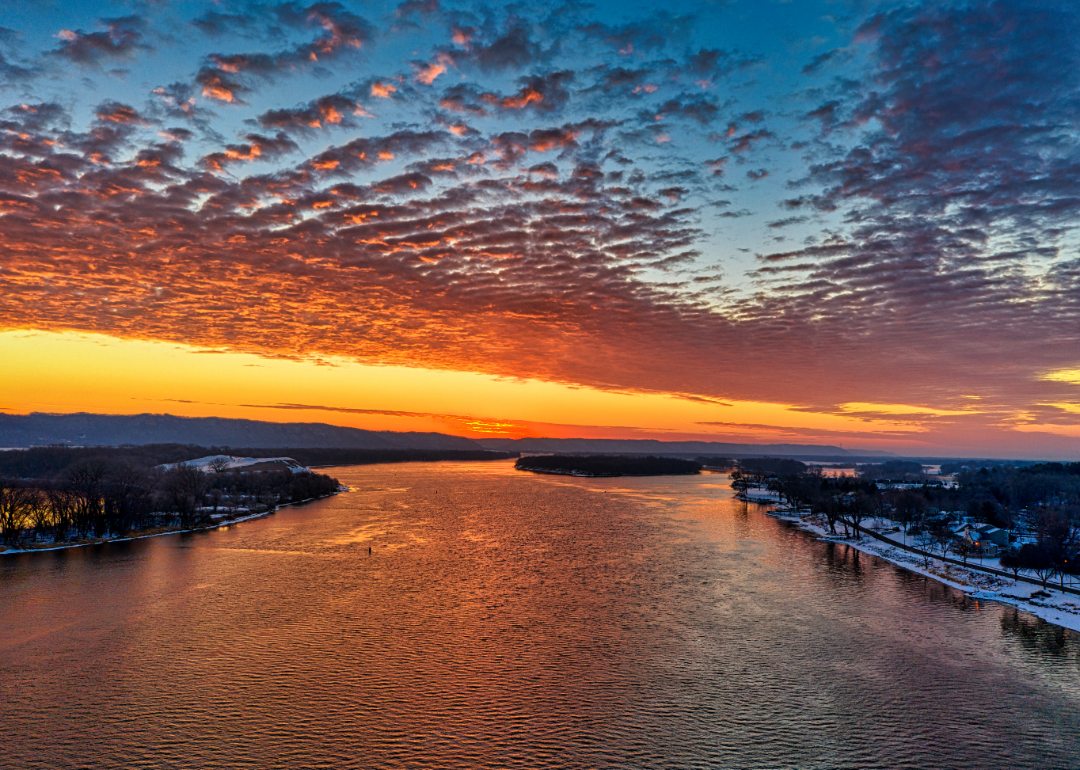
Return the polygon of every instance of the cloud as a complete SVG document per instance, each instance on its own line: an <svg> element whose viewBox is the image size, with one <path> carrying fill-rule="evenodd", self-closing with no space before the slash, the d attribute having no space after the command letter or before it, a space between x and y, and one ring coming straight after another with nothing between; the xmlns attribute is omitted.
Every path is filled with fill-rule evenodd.
<svg viewBox="0 0 1080 770"><path fill-rule="evenodd" d="M413 65L415 72L414 80L427 85L431 85L438 77L446 72L449 64L452 64L445 55L441 55L433 62L414 62Z"/></svg>
<svg viewBox="0 0 1080 770"><path fill-rule="evenodd" d="M122 60L132 58L137 52L151 50L150 46L144 42L145 20L138 16L123 17L102 19L100 23L105 29L101 31L87 33L80 30L61 30L57 35L60 41L59 47L53 51L54 55L64 58L81 65L96 67L109 60Z"/></svg>
<svg viewBox="0 0 1080 770"><path fill-rule="evenodd" d="M249 408L291 411L323 411L346 414L382 416L434 420L453 423L459 423L465 426L482 429L476 432L508 433L512 429L521 429L524 425L519 421L513 421L444 413L405 411L401 410L371 409L288 403L279 403L277 404L240 404L239 406Z"/></svg>
<svg viewBox="0 0 1080 770"><path fill-rule="evenodd" d="M684 71L697 85L705 87L711 85L714 79L726 76L738 71L746 70L761 62L760 57L749 55L735 51L715 49L700 49L695 53L689 56L686 60Z"/></svg>
<svg viewBox="0 0 1080 770"><path fill-rule="evenodd" d="M281 22L300 29L320 31L314 40L277 55L276 60L279 66L291 63L300 64L334 57L350 50L357 50L370 43L374 36L374 28L364 19L347 10L339 2L318 2L305 7L292 3L285 3L274 8L276 15Z"/></svg>
<svg viewBox="0 0 1080 770"><path fill-rule="evenodd" d="M468 46L466 53L454 52L445 53L459 66L466 61L473 62L484 71L504 71L512 69L521 69L533 63L539 55L539 46L532 40L528 30L522 26L516 26L487 44L473 43Z"/></svg>
<svg viewBox="0 0 1080 770"><path fill-rule="evenodd" d="M798 216L796 217L789 217L779 220L772 221L767 224L767 227L772 228L782 228L807 222L810 218L803 216Z"/></svg>
<svg viewBox="0 0 1080 770"><path fill-rule="evenodd" d="M566 103L569 97L566 87L574 80L574 73L570 71L561 71L540 75L534 75L520 79L521 88L516 94L491 100L487 95L481 96L482 100L488 99L490 103L504 110L521 110L529 107L542 111L554 110Z"/></svg>
<svg viewBox="0 0 1080 770"><path fill-rule="evenodd" d="M814 57L801 71L803 75L813 75L833 64L848 60L852 52L847 49L837 48L822 53Z"/></svg>
<svg viewBox="0 0 1080 770"><path fill-rule="evenodd" d="M671 43L685 39L689 34L695 20L692 16L687 15L677 16L662 12L650 18L619 26L600 23L594 23L583 26L580 31L588 37L595 38L617 49L620 54L627 55L660 49Z"/></svg>
<svg viewBox="0 0 1080 770"><path fill-rule="evenodd" d="M374 192L393 195L410 194L425 191L432 183L432 179L421 173L413 172L388 178L372 185Z"/></svg>
<svg viewBox="0 0 1080 770"><path fill-rule="evenodd" d="M373 41L375 30L366 20L352 13L336 2L320 2L306 6L288 2L273 7L273 14L279 22L289 28L315 33L314 39L271 53L209 54L195 79L204 97L229 104L244 104L241 95L254 90L256 82L272 82L276 78L314 67L357 52ZM204 15L204 27L218 28L233 24L248 24L247 17L231 18L216 16L209 20Z"/></svg>
<svg viewBox="0 0 1080 770"><path fill-rule="evenodd" d="M37 132L53 128L57 128L68 125L69 117L67 112L60 104L53 102L40 102L38 103L22 103L9 107L4 110L6 117L3 127L9 130L18 129L31 132Z"/></svg>
<svg viewBox="0 0 1080 770"><path fill-rule="evenodd" d="M299 147L285 132L280 132L274 137L268 137L257 134L249 134L245 136L246 143L229 145L222 151L209 154L202 159L202 164L213 171L221 171L228 165L240 162L251 161L259 159L268 160L299 151Z"/></svg>
<svg viewBox="0 0 1080 770"><path fill-rule="evenodd" d="M621 67L603 68L598 79L602 90L606 93L617 91L639 93L651 87L652 91L656 91L656 87L649 84L648 79L655 74L651 68L630 69Z"/></svg>
<svg viewBox="0 0 1080 770"><path fill-rule="evenodd" d="M683 95L676 99L668 100L655 110L655 114L647 117L654 121L661 121L670 118L682 118L692 120L702 125L707 125L716 119L720 111L719 106L707 98L700 96L693 96Z"/></svg>
<svg viewBox="0 0 1080 770"><path fill-rule="evenodd" d="M752 149L757 142L773 137L773 133L765 128L734 137L730 148L732 152L740 153L744 153Z"/></svg>
<svg viewBox="0 0 1080 770"><path fill-rule="evenodd" d="M99 122L116 124L145 126L150 124L148 120L139 114L133 107L114 101L107 101L97 106L94 112L96 118Z"/></svg>
<svg viewBox="0 0 1080 770"><path fill-rule="evenodd" d="M201 87L202 96L219 102L244 104L241 95L251 90L240 79L230 75L225 70L209 67L203 67L196 76L195 81L197 85Z"/></svg>
<svg viewBox="0 0 1080 770"><path fill-rule="evenodd" d="M575 80L575 73L568 71L559 71L538 75L530 75L518 79L519 90L507 95L490 91L483 91L469 84L457 84L445 90L439 101L439 106L448 111L482 116L494 112L551 112L563 107L570 98L569 86Z"/></svg>
<svg viewBox="0 0 1080 770"><path fill-rule="evenodd" d="M6 250L0 270L0 324L21 328L77 329L290 356L333 354L371 361L537 378L616 389L764 400L845 415L843 404L919 404L956 411L955 392L980 393L989 406L983 415L928 418L1021 426L1058 425L1072 413L1049 405L1075 403L1075 383L1058 373L1075 370L1079 328L1080 144L1073 129L1080 110L1076 11L1059 4L996 1L882 6L824 55L769 56L770 80L717 84L720 77L761 75L754 53L693 42L701 17L627 12L620 23L584 7L470 11L419 1L389 7L382 33L343 4L217 5L183 26L198 45L169 47L129 95L106 72L165 44L167 16L160 6L61 38L45 61L80 64L82 81L60 105L26 72L0 113L0 211ZM776 193L779 216L757 199ZM772 250L749 254L763 232ZM802 91L777 97L789 81ZM242 37L246 50L221 48Z"/></svg>
<svg viewBox="0 0 1080 770"><path fill-rule="evenodd" d="M807 118L819 120L820 121L823 132L828 133L837 121L838 113L838 109L840 105L839 101L834 100L826 103L811 111L806 114Z"/></svg>
<svg viewBox="0 0 1080 770"><path fill-rule="evenodd" d="M1064 230L1078 213L1080 144L1063 130L1080 111L1074 52L1064 42L1080 30L1075 11L1060 13L1038 2L994 2L976 6L943 4L894 8L863 24L857 36L874 64L863 85L847 103L830 102L809 115L849 137L839 157L820 160L797 186L818 189L783 202L786 208L842 212L849 227L803 249L762 255L761 277L770 281L771 310L754 310L755 317L828 332L847 351L863 347L859 339L891 339L894 346L917 335L923 360L938 360L925 346L939 344L950 350L945 369L957 383L978 370L1003 389L987 362L993 360L1009 371L1030 373L1011 381L1012 393L1036 390L1031 354L1023 345L1039 345L1051 359L1078 341L1074 331L1079 309L1070 298L1080 286L1076 259L1060 249ZM1063 51L1058 61L1039 55L1040 50Z"/></svg>
<svg viewBox="0 0 1080 770"><path fill-rule="evenodd" d="M917 441L919 437L912 435L912 431L888 430L877 429L860 431L856 430L847 431L808 427L782 426L773 424L728 422L722 421L702 421L695 424L707 427L715 427L725 429L720 435L758 437L764 435L773 440L777 438L788 437L802 441L813 440L826 441L857 439L869 439L897 441Z"/></svg>
<svg viewBox="0 0 1080 770"><path fill-rule="evenodd" d="M189 23L208 37L217 38L229 35L241 35L252 31L258 27L259 18L252 14L235 14L225 13L215 10L209 10Z"/></svg>
<svg viewBox="0 0 1080 770"><path fill-rule="evenodd" d="M0 90L11 88L17 85L24 84L36 77L40 73L38 68L34 67L25 67L12 62L0 52Z"/></svg>
<svg viewBox="0 0 1080 770"><path fill-rule="evenodd" d="M352 128L356 126L352 116L368 114L359 104L350 98L339 94L334 94L321 97L297 108L268 110L257 117L257 121L263 128L292 130L306 135L316 130L333 128Z"/></svg>
<svg viewBox="0 0 1080 770"><path fill-rule="evenodd" d="M417 132L409 130L404 130L384 137L358 138L344 145L330 148L310 159L307 164L310 168L327 173L340 174L353 172L404 155L419 155L443 146L450 140L450 134L440 131Z"/></svg>
<svg viewBox="0 0 1080 770"><path fill-rule="evenodd" d="M400 4L395 11L395 15L400 19L413 20L422 20L437 15L441 10L439 0L406 0Z"/></svg>

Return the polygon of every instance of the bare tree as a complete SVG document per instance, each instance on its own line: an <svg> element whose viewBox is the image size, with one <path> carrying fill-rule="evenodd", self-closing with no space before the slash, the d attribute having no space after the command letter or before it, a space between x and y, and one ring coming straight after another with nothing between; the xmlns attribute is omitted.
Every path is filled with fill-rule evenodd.
<svg viewBox="0 0 1080 770"><path fill-rule="evenodd" d="M1054 505L1041 508L1036 516L1036 520L1039 549L1051 563L1060 580L1061 587L1064 587L1065 576L1073 571L1074 567L1070 565L1070 559L1074 560L1080 539L1080 509L1074 506L1064 505Z"/></svg>
<svg viewBox="0 0 1080 770"><path fill-rule="evenodd" d="M30 490L31 496L29 518L29 523L33 530L35 540L45 537L49 532L52 525L53 513L47 494L40 488Z"/></svg>
<svg viewBox="0 0 1080 770"><path fill-rule="evenodd" d="M74 497L74 522L79 538L92 532L99 537L105 535L106 525L104 514L103 488L108 470L106 463L99 460L87 460L70 468L67 473L67 487Z"/></svg>
<svg viewBox="0 0 1080 770"><path fill-rule="evenodd" d="M0 481L0 541L11 545L17 542L21 536L22 532L29 520L30 506L30 496L26 488L13 485Z"/></svg>
<svg viewBox="0 0 1080 770"><path fill-rule="evenodd" d="M861 527L862 523L871 513L875 505L870 496L864 493L859 493L844 500L844 510L848 517L852 523L856 538L861 539Z"/></svg>
<svg viewBox="0 0 1080 770"><path fill-rule="evenodd" d="M163 483L166 502L178 513L180 527L187 530L199 523L200 517L198 509L202 504L209 484L208 478L200 469L187 465L181 464L166 473Z"/></svg>
<svg viewBox="0 0 1080 770"><path fill-rule="evenodd" d="M231 460L225 456L219 456L210 461L209 466L210 470L217 474L222 474L228 471Z"/></svg>
<svg viewBox="0 0 1080 770"><path fill-rule="evenodd" d="M103 486L105 516L109 529L113 534L121 535L144 524L144 519L151 507L152 494L154 479L143 469L126 462L113 465L109 470Z"/></svg>
<svg viewBox="0 0 1080 770"><path fill-rule="evenodd" d="M1003 568L1012 571L1014 575L1014 579L1018 578L1020 570L1024 567L1024 561L1020 558L1018 550L1010 549L1001 555L999 562Z"/></svg>
<svg viewBox="0 0 1080 770"><path fill-rule="evenodd" d="M815 497L811 504L811 513L823 514L827 521L831 534L837 534L835 526L838 521L843 525L845 537L850 534L847 520L845 516L847 512L845 502L842 497L826 492Z"/></svg>
<svg viewBox="0 0 1080 770"><path fill-rule="evenodd" d="M731 482L731 486L736 492L746 494L748 487L748 480L740 470L736 469L730 474Z"/></svg>
<svg viewBox="0 0 1080 770"><path fill-rule="evenodd" d="M926 500L922 495L910 490L899 490L890 494L890 499L896 519L902 524L906 543L906 537L912 526L920 522L927 506Z"/></svg>
<svg viewBox="0 0 1080 770"><path fill-rule="evenodd" d="M1019 566L1024 569L1028 569L1035 573L1045 590L1049 581L1057 571L1054 560L1045 544L1029 544L1023 545L1018 553Z"/></svg>
<svg viewBox="0 0 1080 770"><path fill-rule="evenodd" d="M961 558L966 567L970 555L975 552L974 545L965 538L959 540L955 545L956 552Z"/></svg>
<svg viewBox="0 0 1080 770"><path fill-rule="evenodd" d="M54 541L59 542L67 539L70 532L74 526L76 501L75 495L66 489L58 488L51 488L46 491L46 496L50 512L50 526Z"/></svg>
<svg viewBox="0 0 1080 770"><path fill-rule="evenodd" d="M956 540L947 520L943 520L931 527L929 533L932 544L937 547L941 554L941 558L945 558L950 550L955 546Z"/></svg>

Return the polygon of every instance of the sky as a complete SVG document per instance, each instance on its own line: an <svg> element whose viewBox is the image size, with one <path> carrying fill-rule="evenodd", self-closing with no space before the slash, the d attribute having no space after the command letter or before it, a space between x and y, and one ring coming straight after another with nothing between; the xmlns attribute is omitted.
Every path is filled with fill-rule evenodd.
<svg viewBox="0 0 1080 770"><path fill-rule="evenodd" d="M301 2L0 1L0 412L162 413L340 424L379 430L433 430L475 437L554 436L822 444L909 454L1080 459L1080 34L1079 13L1072 2L876 2L872 0L746 0L652 3Z"/></svg>

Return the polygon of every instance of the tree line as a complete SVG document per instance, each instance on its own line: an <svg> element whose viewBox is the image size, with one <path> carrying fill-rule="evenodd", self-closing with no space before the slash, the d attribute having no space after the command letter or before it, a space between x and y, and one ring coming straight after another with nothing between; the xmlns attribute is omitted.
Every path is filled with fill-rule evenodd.
<svg viewBox="0 0 1080 770"><path fill-rule="evenodd" d="M879 481L909 481L918 474L913 467L896 462L888 469L860 467L859 476L828 477L820 469L768 467L742 461L732 475L732 487L743 492L752 487L771 489L788 505L820 517L834 535L841 526L845 535L858 534L868 520L887 520L898 525L904 537L917 536L925 547L945 558L950 553L966 561L974 552L970 543L953 532L961 519L1013 531L1014 539L1001 555L1000 565L1018 575L1022 569L1033 573L1045 584L1056 575L1063 585L1065 577L1080 574L1080 463L1044 463L1019 467L1003 465L957 468L957 487L948 487L924 475L922 484L905 484L905 488L891 488Z"/></svg>
<svg viewBox="0 0 1080 770"><path fill-rule="evenodd" d="M173 528L188 529L244 513L268 511L276 505L330 495L339 489L338 481L322 474L279 471L255 473L230 472L222 468L208 473L187 465L175 465L167 469L141 461L137 454L123 458L94 456L73 452L77 460L43 478L0 478L0 543L10 547L22 544L71 542L91 538L122 537L138 531ZM149 462L159 459L160 454L151 452Z"/></svg>
<svg viewBox="0 0 1080 770"><path fill-rule="evenodd" d="M528 471L596 476L642 476L695 474L700 472L702 465L695 461L667 457L614 455L538 455L522 457L516 462L515 468Z"/></svg>
<svg viewBox="0 0 1080 770"><path fill-rule="evenodd" d="M483 461L515 458L519 453L480 450L366 449L331 448L259 448L207 447L183 444L152 444L135 446L89 447L47 446L0 452L0 478L57 479L73 465L88 460L148 466L177 463L217 454L259 458L287 456L306 466L354 465L384 463L447 461Z"/></svg>

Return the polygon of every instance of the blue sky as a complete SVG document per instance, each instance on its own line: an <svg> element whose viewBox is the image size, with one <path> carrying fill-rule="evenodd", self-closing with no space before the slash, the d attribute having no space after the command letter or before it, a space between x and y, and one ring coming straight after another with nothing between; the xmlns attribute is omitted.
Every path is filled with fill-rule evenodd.
<svg viewBox="0 0 1080 770"><path fill-rule="evenodd" d="M823 224L775 226L789 217L776 205L788 186L805 175L808 148L790 145L812 143L819 133L816 121L805 117L845 74L845 66L810 75L801 72L818 57L847 44L866 9L842 3L667 4L661 13L649 4L534 4L520 6L442 5L438 14L389 2L341 6L370 24L368 41L340 61L285 66L271 75L250 77L236 107L201 97L193 107L204 116L188 145L188 152L211 151L256 130L258 116L276 108L299 106L314 98L354 90L371 116L357 121L356 133L391 133L396 125L425 126L429 121L436 89L416 87L415 63L436 61L453 24L487 26L491 39L519 24L536 46L539 72L573 71L575 96L549 115L531 110L471 117L470 124L486 132L519 130L596 117L622 124L608 135L633 144L639 166L657 175L698 174L705 161L729 157L731 165L721 177L665 186L685 188L688 201L701 208L702 244L711 248L696 267L721 267L729 284L742 284L761 247L813 237ZM152 93L173 84L191 84L207 60L215 54L277 54L311 40L318 26L288 27L274 11L281 4L205 3L68 3L5 7L5 22L14 32L8 46L9 58L41 69L41 75L22 87L11 83L11 95L63 104L74 122L91 123L95 106L109 100L131 104L145 114L161 113L163 100ZM123 55L91 50L77 61L62 55L64 29L83 35L107 34L109 20L125 20L139 38ZM512 94L524 70L517 67L481 67L464 65L440 76L439 84L476 85ZM663 115L657 108L682 95L716 110L701 121ZM293 137L302 153L314 154L348 137L347 131L308 133ZM636 73L641 85L657 91L626 96L632 89L599 90L612 69ZM718 136L732 131L736 138L764 130L773 135L754 142L753 151L731 156ZM377 78L392 83L403 77L413 92L386 100L371 96L366 83ZM285 156L230 169L233 176L261 175L296 160ZM724 61L715 71L686 72L686 63L702 51L717 51ZM602 24L611 40L598 40L581 29ZM381 173L406 164L384 164ZM747 173L769 173L756 182Z"/></svg>
<svg viewBox="0 0 1080 770"><path fill-rule="evenodd" d="M919 406L928 425L979 402L978 440L1040 432L1071 447L1079 437L1078 247L1073 226L1079 210L1077 15L1071 3L1019 0L991 2L759 2L482 5L424 0L390 3L223 2L0 4L6 266L0 272L4 327L71 330L288 356L322 355L627 391L766 401L826 413ZM270 313L255 320L245 308L266 297ZM191 321L212 306L214 320Z"/></svg>

